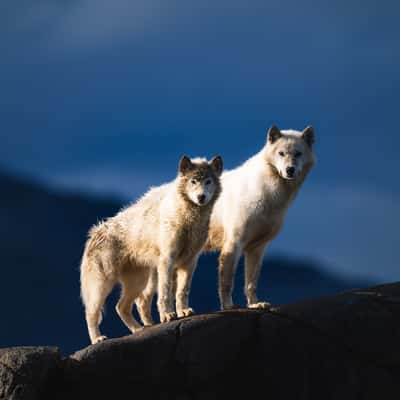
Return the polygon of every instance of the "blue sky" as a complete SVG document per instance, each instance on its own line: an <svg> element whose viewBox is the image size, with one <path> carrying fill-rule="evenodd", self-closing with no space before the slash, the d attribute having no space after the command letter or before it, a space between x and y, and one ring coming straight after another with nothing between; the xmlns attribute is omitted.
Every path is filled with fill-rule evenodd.
<svg viewBox="0 0 400 400"><path fill-rule="evenodd" d="M221 153L228 168L236 166L264 145L266 129L273 123L283 128L301 129L312 123L316 130L316 150L318 162L288 215L284 230L271 247L271 251L315 258L337 273L371 276L382 282L400 278L395 250L400 246L400 186L397 174L400 144L397 121L400 98L400 7L396 2L354 1L319 2L277 1L139 1L129 0L22 1L17 3L7 0L0 5L0 165L40 178L47 182L70 189L117 194L127 199L135 198L150 186L174 177L178 160L182 154L211 156Z"/></svg>

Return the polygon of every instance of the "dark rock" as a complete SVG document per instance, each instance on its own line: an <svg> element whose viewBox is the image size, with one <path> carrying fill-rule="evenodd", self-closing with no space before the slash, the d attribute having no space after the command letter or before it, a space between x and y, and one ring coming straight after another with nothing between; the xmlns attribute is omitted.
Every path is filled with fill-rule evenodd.
<svg viewBox="0 0 400 400"><path fill-rule="evenodd" d="M85 348L60 362L56 352L47 358L42 355L35 360L47 360L41 373L34 374L31 370L32 361L23 347L19 356L15 349L1 352L12 357L21 377L29 376L30 385L17 399L34 399L38 392L28 392L41 387L42 399L117 399L142 397L148 399L197 399L248 398L256 397L276 399L375 400L400 399L400 353L399 348L400 318L400 282L279 307L271 311L243 309L192 316L165 324L146 328L133 335L107 341ZM18 387L20 377L2 370L1 376L14 393ZM51 371L55 365L57 372Z"/></svg>
<svg viewBox="0 0 400 400"><path fill-rule="evenodd" d="M57 372L60 370L61 358L57 348L51 347L16 347L14 348L0 349L0 399L25 400L30 400L41 399L45 395L45 389L49 384L52 379L56 379Z"/></svg>

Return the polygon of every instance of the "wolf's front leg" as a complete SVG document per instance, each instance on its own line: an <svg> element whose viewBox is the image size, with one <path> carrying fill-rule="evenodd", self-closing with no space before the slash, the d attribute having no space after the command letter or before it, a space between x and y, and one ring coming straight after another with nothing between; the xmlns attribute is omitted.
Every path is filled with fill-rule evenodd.
<svg viewBox="0 0 400 400"><path fill-rule="evenodd" d="M174 311L173 306L173 278L174 258L170 256L161 256L159 261L158 270L158 299L157 304L161 323L171 321L177 317Z"/></svg>
<svg viewBox="0 0 400 400"><path fill-rule="evenodd" d="M250 308L268 308L271 306L270 303L264 302L259 302L257 296L256 291L259 277L262 265L263 257L265 250L266 245L264 244L253 249L245 251L245 294L247 301L247 306Z"/></svg>
<svg viewBox="0 0 400 400"><path fill-rule="evenodd" d="M176 309L178 317L182 317L192 315L195 311L189 307L189 296L192 280L193 274L196 268L197 264L197 256L196 259L185 265L178 267L176 273Z"/></svg>
<svg viewBox="0 0 400 400"><path fill-rule="evenodd" d="M241 250L238 245L231 243L226 243L222 249L219 259L219 293L221 309L224 310L229 309L233 307L232 294L233 290L234 278L238 262L241 254Z"/></svg>

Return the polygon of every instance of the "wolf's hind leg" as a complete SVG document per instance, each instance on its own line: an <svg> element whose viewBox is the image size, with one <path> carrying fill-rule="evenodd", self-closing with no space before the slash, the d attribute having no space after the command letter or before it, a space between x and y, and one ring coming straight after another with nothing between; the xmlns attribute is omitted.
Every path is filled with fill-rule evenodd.
<svg viewBox="0 0 400 400"><path fill-rule="evenodd" d="M138 312L142 321L145 326L153 325L154 323L151 312L152 301L157 289L157 272L155 268L150 270L149 275L146 287L136 300L136 304Z"/></svg>
<svg viewBox="0 0 400 400"><path fill-rule="evenodd" d="M140 268L133 268L127 267L120 276L120 280L122 288L121 296L116 306L116 310L121 319L127 327L132 333L141 328L143 328L132 315L132 306L135 301L145 286L147 281L148 271Z"/></svg>
<svg viewBox="0 0 400 400"><path fill-rule="evenodd" d="M263 302L259 302L257 296L256 292L260 273L262 265L263 257L266 245L264 244L252 249L250 249L245 251L245 286L244 290L247 301L247 306L250 308L269 308L271 303Z"/></svg>

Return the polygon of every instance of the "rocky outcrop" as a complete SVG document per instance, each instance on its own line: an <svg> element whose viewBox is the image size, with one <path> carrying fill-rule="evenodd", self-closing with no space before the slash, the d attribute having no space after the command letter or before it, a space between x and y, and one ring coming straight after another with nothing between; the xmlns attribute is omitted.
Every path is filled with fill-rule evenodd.
<svg viewBox="0 0 400 400"><path fill-rule="evenodd" d="M19 399L30 400L40 399L47 394L45 392L53 379L57 380L57 375L62 368L62 363L61 356L57 348L51 347L14 347L16 348L0 349L0 399L11 399L15 400Z"/></svg>
<svg viewBox="0 0 400 400"><path fill-rule="evenodd" d="M64 359L53 348L25 348L3 349L0 354L0 398L25 399L109 399L138 398L155 399L195 399L248 398L255 397L275 399L355 399L400 399L400 282L279 307L270 311L236 310L194 316L144 329L136 334L103 342L86 348Z"/></svg>

